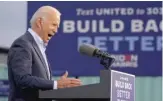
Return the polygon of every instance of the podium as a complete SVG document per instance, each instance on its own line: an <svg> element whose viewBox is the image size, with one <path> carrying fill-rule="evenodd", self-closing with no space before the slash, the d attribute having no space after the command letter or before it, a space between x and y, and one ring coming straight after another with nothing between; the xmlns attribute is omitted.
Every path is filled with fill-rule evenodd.
<svg viewBox="0 0 163 101"><path fill-rule="evenodd" d="M113 70L101 70L100 73L100 83L87 85L79 86L80 87L65 88L54 90L39 91L39 98L42 99L50 99L62 101L100 101L135 101L135 76L130 74L125 73Z"/></svg>

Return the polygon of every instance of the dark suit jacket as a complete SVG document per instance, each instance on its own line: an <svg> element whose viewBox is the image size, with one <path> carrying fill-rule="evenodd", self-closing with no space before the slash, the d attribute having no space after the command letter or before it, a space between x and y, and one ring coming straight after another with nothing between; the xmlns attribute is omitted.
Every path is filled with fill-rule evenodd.
<svg viewBox="0 0 163 101"><path fill-rule="evenodd" d="M26 32L26 33L17 39L15 40L10 49L8 55L8 72L10 89L9 96L9 101L43 101L39 99L38 98L38 90L49 90L53 89L53 82L52 80L48 80L48 76L45 62L40 50L31 34L28 32Z"/></svg>

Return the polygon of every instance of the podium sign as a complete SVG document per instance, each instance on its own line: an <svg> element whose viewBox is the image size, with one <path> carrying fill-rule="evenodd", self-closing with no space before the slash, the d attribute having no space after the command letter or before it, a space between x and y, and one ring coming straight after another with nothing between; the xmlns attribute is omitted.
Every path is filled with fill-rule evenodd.
<svg viewBox="0 0 163 101"><path fill-rule="evenodd" d="M122 72L117 71L113 70L111 70L111 101L135 101L135 76L133 75Z"/></svg>

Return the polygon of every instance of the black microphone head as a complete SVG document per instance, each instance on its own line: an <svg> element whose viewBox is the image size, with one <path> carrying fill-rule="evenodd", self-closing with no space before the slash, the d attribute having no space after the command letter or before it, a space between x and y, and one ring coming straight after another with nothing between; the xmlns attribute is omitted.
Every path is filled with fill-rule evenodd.
<svg viewBox="0 0 163 101"><path fill-rule="evenodd" d="M90 56L93 56L95 51L96 50L98 49L94 46L90 44L83 44L79 47L78 51L82 54Z"/></svg>

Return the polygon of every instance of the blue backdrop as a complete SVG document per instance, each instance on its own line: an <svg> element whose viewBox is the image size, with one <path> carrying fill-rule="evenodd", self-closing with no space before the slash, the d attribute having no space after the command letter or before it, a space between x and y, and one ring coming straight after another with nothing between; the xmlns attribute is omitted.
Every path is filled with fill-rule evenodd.
<svg viewBox="0 0 163 101"><path fill-rule="evenodd" d="M133 2L113 2L109 1L97 2L99 1L91 2L74 2L56 2L28 2L28 22L35 11L41 6L45 5L49 5L55 7L60 10L61 14L61 22L59 30L56 36L53 37L50 41L47 48L47 52L48 58L52 67L53 73L55 75L60 75L68 69L70 75L75 76L88 76L99 75L99 71L105 68L99 63L99 59L94 58L82 55L78 53L78 47L83 43L90 43L94 45L104 51L106 51L112 55L116 60L112 66L112 70L113 69L133 74L137 76L161 76L162 66L162 53L161 55L162 47L162 10L162 2L137 2L139 1Z"/></svg>

